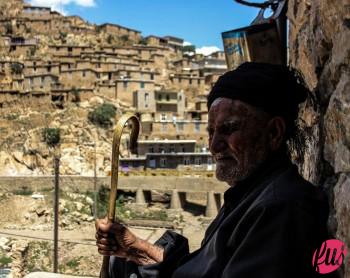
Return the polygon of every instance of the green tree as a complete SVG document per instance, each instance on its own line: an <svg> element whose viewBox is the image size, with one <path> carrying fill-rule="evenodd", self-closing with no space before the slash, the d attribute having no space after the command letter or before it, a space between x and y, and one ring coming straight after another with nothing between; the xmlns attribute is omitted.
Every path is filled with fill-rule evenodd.
<svg viewBox="0 0 350 278"><path fill-rule="evenodd" d="M112 44L114 40L114 38L110 33L107 37L107 39L106 39L108 44Z"/></svg>
<svg viewBox="0 0 350 278"><path fill-rule="evenodd" d="M108 127L112 125L111 117L112 118L114 118L116 114L116 109L114 105L107 103L105 103L96 108L88 114L88 119L93 123L102 127Z"/></svg>
<svg viewBox="0 0 350 278"><path fill-rule="evenodd" d="M196 51L196 47L193 45L187 45L182 47L182 52L194 52Z"/></svg>
<svg viewBox="0 0 350 278"><path fill-rule="evenodd" d="M6 23L5 26L5 33L9 35L9 34L13 34L13 28L11 23Z"/></svg>
<svg viewBox="0 0 350 278"><path fill-rule="evenodd" d="M12 63L11 66L11 73L14 74L19 75L23 73L23 65L19 63Z"/></svg>
<svg viewBox="0 0 350 278"><path fill-rule="evenodd" d="M72 102L79 103L81 100L80 94L80 90L75 87L74 86L71 90L72 96L73 94Z"/></svg>
<svg viewBox="0 0 350 278"><path fill-rule="evenodd" d="M53 147L57 145L60 141L60 129L58 128L44 128L42 132L43 140L51 147Z"/></svg>
<svg viewBox="0 0 350 278"><path fill-rule="evenodd" d="M139 42L139 44L143 45L147 45L147 40L143 37L142 37Z"/></svg>

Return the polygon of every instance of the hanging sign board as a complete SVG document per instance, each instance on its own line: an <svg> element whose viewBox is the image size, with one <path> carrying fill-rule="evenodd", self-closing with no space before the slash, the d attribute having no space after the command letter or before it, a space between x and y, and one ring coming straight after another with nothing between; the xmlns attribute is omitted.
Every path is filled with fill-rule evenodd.
<svg viewBox="0 0 350 278"><path fill-rule="evenodd" d="M283 59L280 39L277 31L276 24L270 23L268 24L263 24L255 25L222 33L227 64L230 70L234 69L244 62L252 61L257 62L262 62L276 64L283 64Z"/></svg>
<svg viewBox="0 0 350 278"><path fill-rule="evenodd" d="M286 0L280 0L277 5L272 16L268 18L264 17L265 8L261 9L258 15L251 24L250 26L225 32L222 33L222 36L228 69L232 70L236 68L241 64L245 62L261 62L275 64L286 64Z"/></svg>

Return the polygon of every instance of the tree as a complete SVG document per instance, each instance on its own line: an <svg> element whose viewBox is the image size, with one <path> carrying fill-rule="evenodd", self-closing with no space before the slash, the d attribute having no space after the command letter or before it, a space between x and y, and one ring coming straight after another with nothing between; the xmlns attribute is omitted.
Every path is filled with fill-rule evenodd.
<svg viewBox="0 0 350 278"><path fill-rule="evenodd" d="M182 47L182 52L194 52L195 54L196 50L196 47L193 45L187 45Z"/></svg>
<svg viewBox="0 0 350 278"><path fill-rule="evenodd" d="M114 38L110 33L107 37L107 42L108 44L112 44L114 40Z"/></svg>
<svg viewBox="0 0 350 278"><path fill-rule="evenodd" d="M5 26L5 33L9 35L12 34L13 34L13 28L11 23L6 23Z"/></svg>
<svg viewBox="0 0 350 278"><path fill-rule="evenodd" d="M60 129L58 128L44 128L42 133L43 139L50 147L53 147L57 145L60 141Z"/></svg>
<svg viewBox="0 0 350 278"><path fill-rule="evenodd" d="M79 103L81 100L80 94L80 90L75 87L74 86L71 90L72 96L73 94L72 102Z"/></svg>
<svg viewBox="0 0 350 278"><path fill-rule="evenodd" d="M17 75L19 75L23 73L23 65L19 63L12 63L11 66L11 73Z"/></svg>
<svg viewBox="0 0 350 278"><path fill-rule="evenodd" d="M88 114L88 119L93 123L100 126L105 128L111 126L112 124L111 118L114 118L116 114L116 109L114 105L107 103L106 103L99 106Z"/></svg>

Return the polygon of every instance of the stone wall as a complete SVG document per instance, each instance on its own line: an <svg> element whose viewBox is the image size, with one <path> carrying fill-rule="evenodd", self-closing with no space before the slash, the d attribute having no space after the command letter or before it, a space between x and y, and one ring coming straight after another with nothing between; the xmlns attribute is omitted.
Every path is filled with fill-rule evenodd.
<svg viewBox="0 0 350 278"><path fill-rule="evenodd" d="M136 191L136 189L149 190L169 191L176 190L179 192L207 192L212 191L216 193L222 193L226 191L227 187L226 183L218 181L215 177L208 178L206 177L182 177L160 176L120 176L118 180L118 189L125 190ZM23 189L29 189L35 191L39 191L51 188L54 186L54 176L0 176L0 192L11 192ZM62 190L82 192L92 191L94 187L94 177L84 176L62 176L60 178L60 187ZM97 177L97 186L110 185L110 177Z"/></svg>
<svg viewBox="0 0 350 278"><path fill-rule="evenodd" d="M301 171L308 180L327 189L330 197L331 215L329 225L331 231L335 237L345 242L350 252L350 104L350 69L349 65L350 55L350 0L289 0L288 15L290 24L289 45L290 64L300 70L304 76L307 84L312 92L307 102L303 105L300 117L300 125L308 136L307 150L304 159L300 164ZM344 277L350 278L350 267L348 263L344 271Z"/></svg>

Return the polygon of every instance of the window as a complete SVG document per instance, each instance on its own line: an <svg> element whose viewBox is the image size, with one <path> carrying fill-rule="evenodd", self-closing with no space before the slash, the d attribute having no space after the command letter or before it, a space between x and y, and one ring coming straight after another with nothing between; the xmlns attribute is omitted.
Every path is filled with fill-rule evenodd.
<svg viewBox="0 0 350 278"><path fill-rule="evenodd" d="M143 89L144 89L145 85L145 83L143 82L140 83L140 88Z"/></svg>
<svg viewBox="0 0 350 278"><path fill-rule="evenodd" d="M145 108L148 108L149 97L149 93L145 93L144 98L144 102L145 106L144 104Z"/></svg>
<svg viewBox="0 0 350 278"><path fill-rule="evenodd" d="M200 123L199 122L195 122L195 132L200 132Z"/></svg>
<svg viewBox="0 0 350 278"><path fill-rule="evenodd" d="M154 153L154 147L152 146L151 145L148 149L149 153Z"/></svg>
<svg viewBox="0 0 350 278"><path fill-rule="evenodd" d="M73 48L72 47L68 47L68 52L72 52Z"/></svg>
<svg viewBox="0 0 350 278"><path fill-rule="evenodd" d="M86 77L86 72L84 71L82 71L82 77Z"/></svg>
<svg viewBox="0 0 350 278"><path fill-rule="evenodd" d="M161 101L162 99L162 95L160 93L158 96L158 100Z"/></svg>
<svg viewBox="0 0 350 278"><path fill-rule="evenodd" d="M150 76L150 79L153 80L154 80L154 76L153 72Z"/></svg>
<svg viewBox="0 0 350 278"><path fill-rule="evenodd" d="M170 99L169 95L167 93L166 98L166 100L169 101Z"/></svg>
<svg viewBox="0 0 350 278"><path fill-rule="evenodd" d="M176 126L177 132L183 132L184 128L184 123L180 123L178 122Z"/></svg>
<svg viewBox="0 0 350 278"><path fill-rule="evenodd" d="M126 89L127 89L128 85L128 83L129 82L125 81L123 83L123 88Z"/></svg>
<svg viewBox="0 0 350 278"><path fill-rule="evenodd" d="M190 157L184 157L183 164L186 165L190 165Z"/></svg>
<svg viewBox="0 0 350 278"><path fill-rule="evenodd" d="M162 121L166 121L167 119L167 115L165 114L161 114L160 120Z"/></svg>
<svg viewBox="0 0 350 278"><path fill-rule="evenodd" d="M195 157L195 165L201 165L202 161L201 157Z"/></svg>
<svg viewBox="0 0 350 278"><path fill-rule="evenodd" d="M189 82L189 84L192 85L192 79L190 77Z"/></svg>
<svg viewBox="0 0 350 278"><path fill-rule="evenodd" d="M163 168L167 166L167 162L166 158L160 158L160 167L164 167Z"/></svg>

